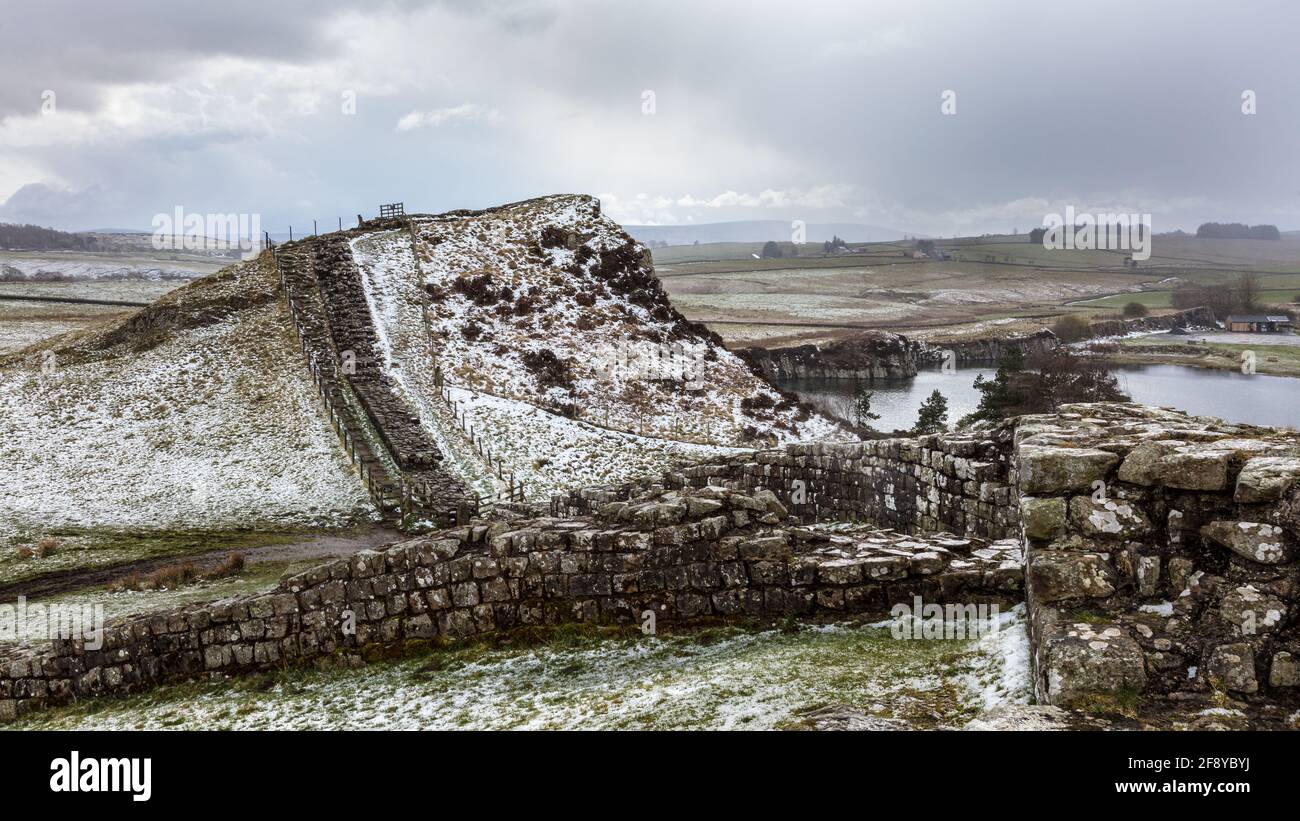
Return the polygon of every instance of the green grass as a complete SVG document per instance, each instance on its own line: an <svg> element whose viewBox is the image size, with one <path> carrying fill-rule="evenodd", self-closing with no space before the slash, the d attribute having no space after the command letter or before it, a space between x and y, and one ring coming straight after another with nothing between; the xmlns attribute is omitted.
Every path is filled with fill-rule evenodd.
<svg viewBox="0 0 1300 821"><path fill-rule="evenodd" d="M1098 299L1085 300L1071 304L1082 307L1121 309L1130 302L1137 302L1153 309L1173 308L1171 300L1173 292L1169 290L1157 290L1132 293L1118 294ZM1291 303L1300 293L1300 288L1279 288L1271 287L1261 291L1261 299L1271 304L1280 304Z"/></svg>
<svg viewBox="0 0 1300 821"><path fill-rule="evenodd" d="M271 545L292 543L306 537L303 531L268 532L246 531L100 531L53 528L38 532L30 529L22 530L0 544L0 584L8 584L56 574L101 568L140 560L187 556L214 551L236 551ZM19 545L30 545L47 536L59 542L55 554L42 558L20 558L17 551Z"/></svg>
<svg viewBox="0 0 1300 821"><path fill-rule="evenodd" d="M1184 364L1193 366L1235 371L1240 369L1244 352L1251 351L1256 355L1256 373L1268 375L1300 377L1300 345L1279 345L1257 344L1243 344L1210 342L1190 344L1184 341L1167 341L1163 338L1138 337L1118 340L1121 353L1112 357L1117 361L1126 364Z"/></svg>

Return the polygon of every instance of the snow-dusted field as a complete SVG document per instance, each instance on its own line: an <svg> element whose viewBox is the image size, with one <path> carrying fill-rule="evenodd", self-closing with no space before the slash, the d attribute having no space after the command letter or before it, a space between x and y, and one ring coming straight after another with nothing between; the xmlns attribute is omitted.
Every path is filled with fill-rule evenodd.
<svg viewBox="0 0 1300 821"><path fill-rule="evenodd" d="M451 387L449 393L467 419L470 429L490 440L494 458L502 458L514 470L516 482L523 482L526 498L542 499L563 489L599 484L618 484L683 465L740 451L736 448L690 443L611 430L549 413L525 402L497 397Z"/></svg>
<svg viewBox="0 0 1300 821"><path fill-rule="evenodd" d="M271 687L249 680L168 688L122 701L103 701L33 716L15 725L20 728L76 729L767 729L798 725L806 712L826 705L847 704L869 714L906 720L922 727L961 726L989 707L1029 701L1030 681L1023 605L998 617L999 629L974 640L896 640L886 624L805 626L795 632L722 630L663 637L557 642L530 649L487 650L473 646L353 670L285 675Z"/></svg>
<svg viewBox="0 0 1300 821"><path fill-rule="evenodd" d="M109 254L58 253L19 252L0 252L0 281L45 280L161 280L172 279L187 280L213 272L230 261L202 260L173 261Z"/></svg>

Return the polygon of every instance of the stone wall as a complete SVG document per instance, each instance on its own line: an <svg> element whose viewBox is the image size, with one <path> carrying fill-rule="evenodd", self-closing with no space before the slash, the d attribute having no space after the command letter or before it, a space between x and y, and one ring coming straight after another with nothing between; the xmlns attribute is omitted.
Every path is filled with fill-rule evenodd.
<svg viewBox="0 0 1300 821"><path fill-rule="evenodd" d="M788 525L788 512L771 492L740 493L714 487L656 493L603 505L598 515L568 519L545 518L513 523L477 523L327 563L287 578L273 592L122 620L105 629L102 646L91 650L80 640L59 640L44 648L0 650L0 721L28 711L93 696L130 693L166 682L279 668L286 664L351 658L372 646L403 647L407 642L462 638L515 626L602 621L646 624L650 612L657 626L706 619L880 615L919 596L928 603L1013 602L1022 596L1022 559L1017 541L989 543L941 534L922 539L868 528L805 528Z"/></svg>
<svg viewBox="0 0 1300 821"><path fill-rule="evenodd" d="M74 698L131 691L192 677L267 669L290 662L356 654L369 645L398 646L412 640L453 639L515 626L573 621L643 621L647 611L664 624L710 618L836 617L848 613L881 613L918 595L930 603L966 603L1020 596L1022 567L1039 701L1070 707L1101 695L1190 696L1218 691L1268 706L1300 701L1300 436L1293 431L1240 425L1132 404L1065 405L1058 414L1022 417L972 433L844 444L809 444L759 451L673 473L643 487L591 488L555 499L554 509L583 515L476 523L323 565L283 581L273 593L125 620L108 630L100 650L64 640L43 648L0 650L0 718Z"/></svg>
<svg viewBox="0 0 1300 821"><path fill-rule="evenodd" d="M1117 319L1092 322L1089 327L1089 337L1096 338L1122 336L1131 333L1165 331L1175 328L1193 329L1198 328L1207 328L1212 329L1217 327L1216 319L1212 310L1204 306L1168 314L1130 319Z"/></svg>
<svg viewBox="0 0 1300 821"><path fill-rule="evenodd" d="M761 487L770 490L803 521L845 520L864 521L910 533L945 531L995 540L1019 536L1019 515L1015 493L1008 480L1012 427L1005 426L972 435L937 435L840 444L824 443L798 444L741 454L722 461L692 466L654 480L664 487L719 485L737 488ZM607 501L623 498L641 488L627 486L620 488L584 488L555 499L551 512L591 512Z"/></svg>
<svg viewBox="0 0 1300 821"><path fill-rule="evenodd" d="M1068 705L1096 693L1125 690L1159 694L1221 690L1238 696L1287 697L1300 682L1300 634L1296 620L1300 583L1296 546L1300 530L1300 437L1288 431L1239 425L1136 405L1067 405L1059 415L1019 419L1012 479L1019 489L1027 556L1027 586L1038 696L1047 703Z"/></svg>
<svg viewBox="0 0 1300 821"><path fill-rule="evenodd" d="M862 519L909 532L941 529L992 538L1022 537L1028 557L1027 591L1038 698L1047 703L1069 705L1096 695L1127 692L1157 695L1224 690L1237 696L1276 701L1300 697L1300 437L1293 431L1234 424L1133 403L1065 406L1059 414L1022 417L970 437L942 436L846 444L801 445L747 454L662 477L661 485L725 484L769 488L804 519ZM557 500L557 509L592 509L628 494L628 488L588 488ZM790 498L797 491L806 495L801 505Z"/></svg>
<svg viewBox="0 0 1300 821"><path fill-rule="evenodd" d="M357 468L377 508L397 527L430 522L443 526L464 520L464 512L477 510L478 500L459 479L442 466L442 454L390 377L379 366L377 337L348 239L359 233L359 228L300 240L271 249L271 256L311 373L342 444ZM350 360L345 364L341 353L346 351Z"/></svg>

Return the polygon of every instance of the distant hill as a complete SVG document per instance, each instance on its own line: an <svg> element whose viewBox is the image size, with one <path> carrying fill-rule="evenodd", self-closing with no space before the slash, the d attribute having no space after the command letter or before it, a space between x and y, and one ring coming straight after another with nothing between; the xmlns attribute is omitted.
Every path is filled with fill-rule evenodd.
<svg viewBox="0 0 1300 821"><path fill-rule="evenodd" d="M0 223L0 248L12 250L95 250L97 239L83 234L70 233L30 224L12 224Z"/></svg>
<svg viewBox="0 0 1300 821"><path fill-rule="evenodd" d="M692 225L654 226L624 225L624 230L640 242L665 242L669 245L685 245L730 242L764 242L769 240L786 241L792 237L790 221L774 220L753 220ZM925 236L901 231L896 229L848 223L809 223L806 227L806 242L821 243L837 236L851 243L894 241L909 236Z"/></svg>

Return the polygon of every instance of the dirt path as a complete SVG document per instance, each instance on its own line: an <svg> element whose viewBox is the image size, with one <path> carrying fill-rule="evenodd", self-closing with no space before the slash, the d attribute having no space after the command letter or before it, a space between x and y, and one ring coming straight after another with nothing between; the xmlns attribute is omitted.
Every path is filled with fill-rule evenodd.
<svg viewBox="0 0 1300 821"><path fill-rule="evenodd" d="M0 601L12 600L21 595L28 598L45 597L88 587L106 586L114 580L136 573L150 573L170 565L193 564L201 570L217 567L232 552L242 553L247 567L266 562L296 562L315 559L322 560L347 556L364 549L374 548L411 538L399 531L378 527L361 533L323 534L307 537L301 541L235 550L224 548L198 554L147 559L100 568L54 574L0 586Z"/></svg>
<svg viewBox="0 0 1300 821"><path fill-rule="evenodd" d="M147 307L152 303L131 301L88 298L34 295L0 294L0 300L13 301L68 304L82 304L127 307Z"/></svg>

